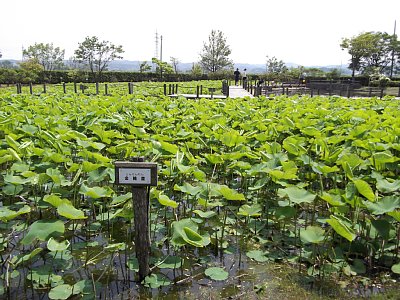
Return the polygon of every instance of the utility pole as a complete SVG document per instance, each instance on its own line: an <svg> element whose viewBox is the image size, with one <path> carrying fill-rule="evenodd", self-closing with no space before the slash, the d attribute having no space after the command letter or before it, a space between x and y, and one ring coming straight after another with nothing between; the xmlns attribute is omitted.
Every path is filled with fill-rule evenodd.
<svg viewBox="0 0 400 300"><path fill-rule="evenodd" d="M390 79L392 79L393 73L394 64L394 60L395 52L394 46L393 44L392 53L391 62L390 75ZM394 23L394 28L393 39L396 40L397 40L396 35L396 19Z"/></svg>
<svg viewBox="0 0 400 300"><path fill-rule="evenodd" d="M163 37L164 36L160 35L160 63L161 61L160 67L161 79L163 75L163 74L162 65L161 67L162 62L162 58L163 44Z"/></svg>

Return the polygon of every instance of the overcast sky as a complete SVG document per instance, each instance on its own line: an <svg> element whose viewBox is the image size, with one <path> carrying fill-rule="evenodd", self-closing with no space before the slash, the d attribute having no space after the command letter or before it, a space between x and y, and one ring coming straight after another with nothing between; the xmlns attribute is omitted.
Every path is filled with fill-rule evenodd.
<svg viewBox="0 0 400 300"><path fill-rule="evenodd" d="M199 54L213 29L222 31L232 51L230 58L236 63L254 63L265 64L266 56L275 57L288 63L295 63L306 66L319 65L347 64L349 57L346 51L340 49L341 38L352 37L366 31L381 31L393 33L395 20L397 19L397 34L400 30L400 0L394 0L296 0L253 0L248 1L204 0L195 1L187 0L67 0L0 0L0 50L3 54L3 59L21 59L21 49L35 43L52 43L66 51L65 59L72 56L79 43L87 36L96 36L117 45L122 45L125 51L123 58L129 60L150 61L156 52L155 33L163 36L163 61L169 61L172 56L183 62L195 62L199 60Z"/></svg>

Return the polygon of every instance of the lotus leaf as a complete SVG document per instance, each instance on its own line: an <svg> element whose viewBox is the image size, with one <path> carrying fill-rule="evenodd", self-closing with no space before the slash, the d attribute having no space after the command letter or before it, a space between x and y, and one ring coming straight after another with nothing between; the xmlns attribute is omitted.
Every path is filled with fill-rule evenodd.
<svg viewBox="0 0 400 300"><path fill-rule="evenodd" d="M365 201L364 204L371 213L375 215L379 215L390 212L393 212L395 209L400 208L400 197L392 196L386 196L376 202L373 202Z"/></svg>
<svg viewBox="0 0 400 300"><path fill-rule="evenodd" d="M343 217L341 218L337 216L331 215L329 219L326 222L331 225L332 228L341 236L345 238L349 241L353 241L356 237L354 230L349 227L347 220L343 220Z"/></svg>
<svg viewBox="0 0 400 300"><path fill-rule="evenodd" d="M162 286L167 286L171 284L171 283L164 275L158 274L152 274L148 276L143 280L143 282L144 286L149 287L154 289L158 288Z"/></svg>
<svg viewBox="0 0 400 300"><path fill-rule="evenodd" d="M281 197L285 197L285 196L289 197L290 201L297 204L306 203L311 203L315 200L316 195L304 189L295 186L291 186L284 189L279 189L277 194Z"/></svg>
<svg viewBox="0 0 400 300"><path fill-rule="evenodd" d="M55 239L51 237L48 241L47 244L47 248L51 251L63 251L67 249L70 245L70 242L67 240L65 240L61 242L56 241Z"/></svg>
<svg viewBox="0 0 400 300"><path fill-rule="evenodd" d="M214 280L221 281L225 280L229 277L229 273L227 272L223 269L219 267L210 267L205 270L205 275L209 277Z"/></svg>
<svg viewBox="0 0 400 300"><path fill-rule="evenodd" d="M28 234L20 241L24 245L28 245L32 243L36 239L43 241L47 241L51 237L55 237L59 236L63 234L65 230L64 223L60 220L40 220L31 224Z"/></svg>
<svg viewBox="0 0 400 300"><path fill-rule="evenodd" d="M48 294L49 299L62 300L68 299L73 293L73 286L72 286L68 284L60 284L62 285L58 285L51 289Z"/></svg>
<svg viewBox="0 0 400 300"><path fill-rule="evenodd" d="M265 262L270 260L267 256L268 252L267 252L260 250L253 250L246 252L246 256L258 262Z"/></svg>
<svg viewBox="0 0 400 300"><path fill-rule="evenodd" d="M306 229L300 230L300 236L301 240L305 243L309 243L318 244L325 240L325 231L321 227L315 226L308 226Z"/></svg>

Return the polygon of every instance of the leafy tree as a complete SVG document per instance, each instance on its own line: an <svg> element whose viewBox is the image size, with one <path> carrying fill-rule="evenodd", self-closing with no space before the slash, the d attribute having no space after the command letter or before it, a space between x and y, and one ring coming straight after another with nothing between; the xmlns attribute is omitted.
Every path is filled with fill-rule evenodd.
<svg viewBox="0 0 400 300"><path fill-rule="evenodd" d="M196 77L200 77L203 73L203 71L201 65L196 63L193 63L190 73L194 76Z"/></svg>
<svg viewBox="0 0 400 300"><path fill-rule="evenodd" d="M391 63L392 51L395 51L399 56L399 43L395 35L389 35L388 33L376 32L365 32L351 38L344 38L340 45L342 49L346 49L351 56L349 67L352 71L352 75L354 78L356 70L364 74L370 74L378 70L379 73L383 73L388 71L388 67Z"/></svg>
<svg viewBox="0 0 400 300"><path fill-rule="evenodd" d="M65 50L63 50L58 47L54 47L52 43L50 44L38 43L40 44L34 43L36 44L30 46L26 49L23 50L23 57L30 59L35 59L42 67L44 71L51 71L56 69L60 69L63 65L64 56L65 54Z"/></svg>
<svg viewBox="0 0 400 300"><path fill-rule="evenodd" d="M156 72L160 72L161 74L165 73L166 74L170 74L174 73L173 67L169 64L166 62L164 62L156 58L152 58L152 63L155 64L156 64Z"/></svg>
<svg viewBox="0 0 400 300"><path fill-rule="evenodd" d="M286 73L287 73L288 69L285 64L282 60L278 60L275 56L271 58L267 56L266 69L267 78L270 79L282 79Z"/></svg>
<svg viewBox="0 0 400 300"><path fill-rule="evenodd" d="M24 61L19 64L20 66L21 72L18 73L17 80L18 82L27 83L31 82L35 82L40 78L40 74L41 74L43 70L43 66L41 65L37 59L33 58Z"/></svg>
<svg viewBox="0 0 400 300"><path fill-rule="evenodd" d="M152 67L146 62L148 61L145 61L141 63L139 67L140 74L141 73L146 72L151 70Z"/></svg>
<svg viewBox="0 0 400 300"><path fill-rule="evenodd" d="M173 68L176 74L178 73L178 65L180 62L178 59L174 57L170 57L170 61Z"/></svg>
<svg viewBox="0 0 400 300"><path fill-rule="evenodd" d="M120 56L124 51L121 45L117 46L108 41L101 41L95 36L90 37L86 37L82 43L79 43L78 49L75 50L75 60L79 63L83 63L87 65L93 75L93 77L99 80L103 71L106 71L110 62L116 59L121 59L124 57Z"/></svg>
<svg viewBox="0 0 400 300"><path fill-rule="evenodd" d="M226 67L233 67L233 63L228 57L231 53L230 47L227 44L226 39L221 31L212 30L210 36L209 34L208 43L204 42L202 53L200 55L200 64L204 70L214 73Z"/></svg>
<svg viewBox="0 0 400 300"><path fill-rule="evenodd" d="M14 69L7 68L4 68L0 69L0 83L12 84L17 82L17 71Z"/></svg>

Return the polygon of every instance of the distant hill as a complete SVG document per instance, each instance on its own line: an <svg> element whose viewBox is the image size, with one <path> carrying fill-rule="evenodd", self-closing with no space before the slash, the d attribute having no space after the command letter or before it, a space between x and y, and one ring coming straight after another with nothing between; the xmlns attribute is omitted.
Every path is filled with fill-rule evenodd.
<svg viewBox="0 0 400 300"><path fill-rule="evenodd" d="M144 61L117 60L110 62L108 70L113 71L139 71L140 65ZM266 65L264 64L254 64L242 63L234 64L234 69L238 68L241 72L245 67L248 74L260 74L265 73ZM344 66L336 65L330 65L326 66L304 66L308 68L312 67L321 69L325 72L328 72L334 69L341 69L342 73L347 75L351 74L351 70L350 70ZM188 72L192 69L194 63L178 63L178 71L183 73ZM12 59L8 60L4 59L0 59L0 68L2 61L10 61L14 66L18 66L19 60L14 60ZM300 65L293 63L286 63L287 68L295 68ZM148 64L151 65L151 61L147 61Z"/></svg>

